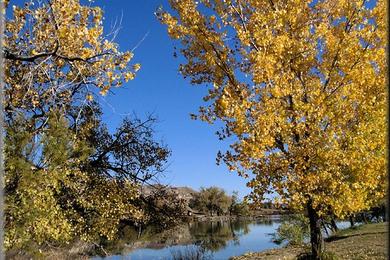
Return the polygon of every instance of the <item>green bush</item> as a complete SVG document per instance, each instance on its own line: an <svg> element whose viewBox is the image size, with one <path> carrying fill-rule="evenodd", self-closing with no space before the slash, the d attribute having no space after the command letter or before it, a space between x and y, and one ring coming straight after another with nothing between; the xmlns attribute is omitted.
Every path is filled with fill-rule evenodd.
<svg viewBox="0 0 390 260"><path fill-rule="evenodd" d="M302 214L298 214L293 216L290 218L282 222L280 226L278 227L277 231L274 235L273 242L280 244L286 241L290 245L303 245L304 243L310 236L309 223L306 217Z"/></svg>

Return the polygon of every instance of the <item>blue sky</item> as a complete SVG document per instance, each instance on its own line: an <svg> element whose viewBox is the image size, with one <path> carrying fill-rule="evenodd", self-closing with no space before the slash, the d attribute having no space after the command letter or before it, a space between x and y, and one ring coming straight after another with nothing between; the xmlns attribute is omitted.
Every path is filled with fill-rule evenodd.
<svg viewBox="0 0 390 260"><path fill-rule="evenodd" d="M141 68L135 79L114 90L113 94L99 98L104 113L103 120L113 132L126 115L136 115L141 119L152 113L159 119L159 123L155 125L156 139L167 145L172 152L165 176L160 179L161 183L177 186L188 186L198 190L200 187L219 186L229 193L238 190L240 197L249 193L250 189L246 187L246 180L235 173L229 171L225 165L216 166L216 155L219 150L224 150L228 149L228 143L220 141L215 133L218 127L204 122L190 119L190 113L196 113L203 102L202 98L207 92L207 86L193 86L178 73L180 58L173 58L174 46L178 46L179 42L175 42L168 37L166 27L159 22L154 13L160 5L169 10L168 0L94 0L92 5L101 7L104 11L104 23L105 33L109 33L114 25L120 25L120 30L115 41L119 44L121 51L131 50L136 47L132 64L141 63ZM9 10L15 5L23 5L26 0L11 0ZM84 4L88 4L88 0L80 0Z"/></svg>
<svg viewBox="0 0 390 260"><path fill-rule="evenodd" d="M198 107L203 103L202 97L207 93L207 86L193 86L178 73L179 58L173 58L174 46L180 44L168 38L165 26L159 23L153 13L160 5L169 10L168 0L112 0L108 1L98 0L94 3L101 6L105 12L105 28L109 28L122 17L121 29L117 38L122 50L132 49L147 35L146 37L134 52L134 62L141 63L142 68L138 73L136 79L128 83L124 88L115 90L115 95L105 98L108 104L104 105L104 119L112 129L119 123L123 114L135 112L138 116L144 117L149 113L153 113L161 120L156 126L157 136L165 142L172 151L172 155L166 177L162 179L164 183L179 186L189 186L197 189L202 186L219 186L229 192L236 190L243 196L251 191L245 186L246 180L239 176L234 172L229 172L224 164L217 167L215 158L218 150L227 148L229 144L219 141L215 133L217 127L204 122L191 120L189 114L198 111ZM371 0L366 3L367 7L371 8L376 5L377 0Z"/></svg>
<svg viewBox="0 0 390 260"><path fill-rule="evenodd" d="M155 126L157 139L161 140L173 151L165 177L160 180L166 184L177 186L188 186L198 189L202 186L219 186L230 193L235 189L243 196L251 191L245 186L246 181L233 172L229 172L225 165L217 166L215 158L218 150L225 150L229 145L220 141L215 134L217 127L200 121L191 120L189 114L197 111L199 106L203 104L202 97L206 94L207 86L191 86L188 80L184 80L178 72L179 58L173 58L174 46L178 44L170 39L167 35L165 26L161 25L153 14L159 6L169 9L168 0L96 0L94 4L103 8L105 14L104 27L108 33L112 25L121 20L119 33L116 40L122 51L130 50L138 46L134 51L134 63L141 63L142 68L137 74L136 78L118 89L114 89L114 94L100 99L104 112L103 120L107 123L110 129L114 130L126 114L135 114L139 117L144 118L151 113L159 118L159 123ZM372 8L378 0L371 0L366 3L367 7ZM24 0L14 0L11 4L23 4ZM87 0L82 1L86 4Z"/></svg>
<svg viewBox="0 0 390 260"><path fill-rule="evenodd" d="M104 110L103 120L113 129L118 125L125 114L133 113L142 118L151 112L159 118L159 123L155 126L157 138L165 143L172 150L172 154L166 176L161 179L163 183L178 186L188 186L198 189L202 186L218 186L225 189L229 193L236 189L242 197L250 191L245 185L246 181L233 172L229 172L224 164L217 167L215 158L219 149L226 149L229 144L219 141L214 132L219 128L200 121L191 120L189 115L198 111L198 107L203 103L202 97L207 93L207 86L193 86L178 73L179 58L173 58L174 45L179 43L170 39L167 35L165 26L159 23L153 12L161 5L168 9L168 2L164 0L155 0L133 1L109 0L111 1L95 1L95 4L103 8L105 15L104 27L109 30L114 23L122 17L121 28L116 40L119 44L122 50L131 50L144 38L140 44L134 51L135 55L133 61L141 63L142 68L137 74L135 80L129 82L123 88L114 90L115 94L101 100Z"/></svg>

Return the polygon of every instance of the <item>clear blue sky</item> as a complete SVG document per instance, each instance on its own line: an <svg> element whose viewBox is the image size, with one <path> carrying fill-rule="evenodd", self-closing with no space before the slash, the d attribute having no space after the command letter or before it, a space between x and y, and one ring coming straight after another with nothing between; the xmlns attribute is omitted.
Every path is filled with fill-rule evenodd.
<svg viewBox="0 0 390 260"><path fill-rule="evenodd" d="M135 80L129 82L121 89L115 89L115 95L108 96L102 103L104 110L104 120L113 129L119 124L124 114L133 112L142 118L149 113L153 113L158 117L160 122L156 125L157 138L163 141L172 151L170 165L162 182L177 186L188 186L198 189L202 186L218 186L225 189L229 193L236 189L243 196L249 192L245 180L234 172L229 172L224 164L217 167L215 158L219 149L226 149L227 144L219 141L215 133L216 127L200 121L191 120L189 114L197 112L199 107L203 102L202 98L207 91L207 86L193 86L178 73L179 58L173 58L174 45L180 44L171 40L167 35L165 26L159 23L154 14L158 6L169 7L166 0L153 0L133 1L113 0L107 1L99 0L94 2L103 8L105 15L104 27L109 30L114 22L122 17L121 28L116 41L120 44L121 50L128 50L133 48L147 35L145 39L134 52L135 55L133 61L141 63L142 68L137 74Z"/></svg>
<svg viewBox="0 0 390 260"><path fill-rule="evenodd" d="M130 50L139 45L134 51L133 63L141 63L141 68L135 79L114 90L114 94L110 94L104 98L99 98L104 113L103 120L113 132L124 116L136 114L139 118L144 118L151 113L159 119L159 123L155 125L156 139L161 141L168 146L172 153L165 176L161 179L161 183L177 186L188 186L198 190L200 187L219 186L229 193L233 191L238 191L241 197L249 193L250 189L246 187L246 180L239 176L234 172L228 171L226 165L216 166L216 155L219 150L224 150L228 149L228 143L219 141L215 133L218 128L214 125L210 125L204 122L190 119L190 113L197 113L198 109L203 103L202 97L207 93L207 86L193 86L178 73L180 58L173 58L174 46L178 46L179 42L175 42L168 37L165 26L158 21L153 12L160 6L169 11L168 0L94 0L93 6L100 6L104 11L104 23L105 33L109 32L113 25L121 25L116 40L122 51ZM22 6L26 0L11 0L8 11L12 11L12 5ZM88 0L80 0L84 4L89 4Z"/></svg>

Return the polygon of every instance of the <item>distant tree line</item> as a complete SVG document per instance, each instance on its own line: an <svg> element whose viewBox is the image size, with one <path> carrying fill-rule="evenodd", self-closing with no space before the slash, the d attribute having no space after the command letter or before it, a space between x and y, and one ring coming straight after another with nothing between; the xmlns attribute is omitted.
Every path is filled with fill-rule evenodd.
<svg viewBox="0 0 390 260"><path fill-rule="evenodd" d="M190 207L198 211L212 216L229 215L246 215L250 212L247 204L239 200L237 192L234 192L232 196L230 196L222 189L214 186L207 188L202 187L200 190L189 203Z"/></svg>

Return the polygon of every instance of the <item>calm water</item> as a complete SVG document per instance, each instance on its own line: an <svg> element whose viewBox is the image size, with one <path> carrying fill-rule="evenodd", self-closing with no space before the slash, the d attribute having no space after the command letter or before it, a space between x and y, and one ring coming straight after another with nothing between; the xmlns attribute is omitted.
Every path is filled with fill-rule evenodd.
<svg viewBox="0 0 390 260"><path fill-rule="evenodd" d="M156 234L151 230L144 230L138 239L138 232L130 229L123 232L123 238L113 244L107 247L112 256L104 257L94 257L93 260L102 259L108 259L112 260L121 259L130 259L134 260L145 259L173 259L173 255L193 253L198 250L202 252L210 259L229 259L229 257L241 255L247 252L263 251L264 250L284 246L273 243L271 234L275 232L281 222L281 218L270 218L266 219L249 221L228 221L206 222L194 222L185 224L171 230ZM339 228L344 228L348 226L347 222L338 223Z"/></svg>

